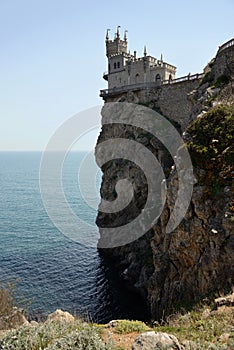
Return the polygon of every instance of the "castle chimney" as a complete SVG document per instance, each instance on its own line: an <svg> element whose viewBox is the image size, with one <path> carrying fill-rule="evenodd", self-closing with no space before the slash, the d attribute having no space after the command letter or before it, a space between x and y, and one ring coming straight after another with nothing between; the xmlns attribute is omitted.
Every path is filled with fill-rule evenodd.
<svg viewBox="0 0 234 350"><path fill-rule="evenodd" d="M134 59L136 62L136 56L137 52L135 50L134 52Z"/></svg>

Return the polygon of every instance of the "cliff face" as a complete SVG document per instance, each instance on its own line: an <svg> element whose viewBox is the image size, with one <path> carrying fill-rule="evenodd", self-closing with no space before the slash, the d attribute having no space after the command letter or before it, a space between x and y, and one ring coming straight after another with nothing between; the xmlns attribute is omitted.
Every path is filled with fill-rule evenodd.
<svg viewBox="0 0 234 350"><path fill-rule="evenodd" d="M187 305L207 296L214 292L222 292L230 289L234 284L234 188L233 180L234 170L233 164L234 154L233 146L234 142L234 102L233 84L234 66L233 55L224 51L222 57L218 56L206 69L206 74L199 86L190 93L191 108L188 120L191 120L183 135L193 163L193 180L194 184L192 197L186 214L180 224L170 233L166 232L167 223L175 205L179 187L179 180L177 170L172 157L164 145L151 134L142 128L133 127L126 124L104 124L98 140L98 146L107 139L123 138L136 141L148 149L161 162L166 178L167 188L165 204L159 219L143 236L128 244L118 247L101 250L115 260L120 274L130 288L140 293L147 302L152 319L158 320L170 313L181 305ZM147 201L148 186L146 176L138 166L130 161L119 159L113 159L101 166L103 173L101 192L102 198L112 201L117 197L115 186L120 179L128 179L132 184L134 191L134 197L126 208L116 213L104 213L100 211L97 218L97 224L100 228L107 227L118 227L124 225L140 215ZM176 148L177 155L179 159L181 150ZM180 132L180 125L175 126Z"/></svg>

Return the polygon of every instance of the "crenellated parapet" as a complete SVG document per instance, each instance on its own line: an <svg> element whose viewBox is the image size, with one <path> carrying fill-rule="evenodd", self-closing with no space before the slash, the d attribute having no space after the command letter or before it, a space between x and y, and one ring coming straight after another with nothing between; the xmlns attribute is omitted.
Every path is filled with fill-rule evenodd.
<svg viewBox="0 0 234 350"><path fill-rule="evenodd" d="M107 30L106 39L106 55L108 59L108 71L103 76L104 79L108 81L108 89L120 88L135 84L150 83L156 83L160 85L162 81L175 79L176 71L176 67L164 61L162 56L158 59L147 54L146 46L144 48L142 57L137 57L136 50L132 53L128 52L128 47L126 31L125 31L123 39L120 37L119 25L112 41L109 36L109 30Z"/></svg>

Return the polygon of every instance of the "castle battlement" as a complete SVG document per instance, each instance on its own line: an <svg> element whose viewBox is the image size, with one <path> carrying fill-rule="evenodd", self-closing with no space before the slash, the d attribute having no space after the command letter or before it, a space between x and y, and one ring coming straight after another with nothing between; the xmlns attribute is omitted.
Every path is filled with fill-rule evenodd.
<svg viewBox="0 0 234 350"><path fill-rule="evenodd" d="M109 29L107 30L106 39L106 55L108 59L108 71L104 73L103 78L108 81L108 89L123 88L130 85L137 84L156 83L159 85L166 80L171 80L175 79L176 71L176 67L163 61L162 54L160 59L147 55L146 46L144 49L144 55L138 58L135 50L133 55L128 51L127 32L125 30L123 40L121 38L118 25L113 41L109 37Z"/></svg>

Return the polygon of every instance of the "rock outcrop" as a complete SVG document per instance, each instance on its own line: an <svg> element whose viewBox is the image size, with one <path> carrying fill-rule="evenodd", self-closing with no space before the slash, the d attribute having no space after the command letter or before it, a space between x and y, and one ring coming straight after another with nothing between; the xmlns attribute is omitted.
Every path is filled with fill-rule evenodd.
<svg viewBox="0 0 234 350"><path fill-rule="evenodd" d="M132 347L132 350L152 350L159 349L178 350L182 350L182 349L176 337L172 335L165 333L151 331L140 334L135 340Z"/></svg>
<svg viewBox="0 0 234 350"><path fill-rule="evenodd" d="M48 315L47 320L50 321L62 322L71 323L75 322L75 317L68 312L67 311L63 311L59 309L58 309L52 313Z"/></svg>
<svg viewBox="0 0 234 350"><path fill-rule="evenodd" d="M167 186L166 202L159 220L145 235L131 243L118 247L101 250L115 260L120 274L130 288L141 294L147 302L152 319L159 320L181 306L188 305L208 296L213 293L230 291L234 283L234 189L233 180L234 170L233 165L234 153L233 149L234 121L233 103L234 97L233 87L234 65L233 49L225 57L225 49L221 57L216 57L206 69L206 75L195 90L190 93L191 109L189 118L190 122L183 134L184 139L189 149L193 164L194 176L194 185L192 198L187 212L179 226L171 233L166 232L167 223L172 212L178 193L179 184L177 171L173 165L173 160L163 144L142 128L138 128L123 124L103 125L102 131L98 140L98 145L107 139L122 138L129 139L140 143L159 159L164 170ZM123 225L137 217L142 211L147 200L147 181L145 175L139 167L127 160L113 159L102 166L103 176L101 191L102 198L112 201L116 199L115 184L122 179L127 179L133 184L134 192L134 198L126 209L114 214L99 212L97 219L97 223L100 228L107 227L117 227ZM176 157L181 156L179 148ZM178 132L181 125L176 125Z"/></svg>

